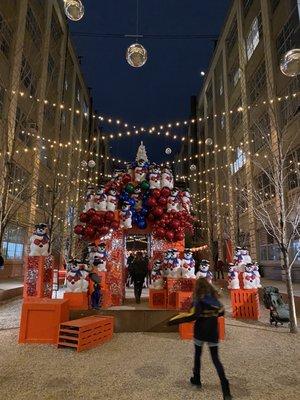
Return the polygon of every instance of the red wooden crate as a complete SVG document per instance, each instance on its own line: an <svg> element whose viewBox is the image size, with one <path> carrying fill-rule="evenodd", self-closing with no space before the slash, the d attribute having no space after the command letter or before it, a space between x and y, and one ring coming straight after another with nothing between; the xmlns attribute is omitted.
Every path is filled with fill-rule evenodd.
<svg viewBox="0 0 300 400"><path fill-rule="evenodd" d="M180 292L176 292L176 309L184 311L186 311L190 309L192 305L192 301L193 293L191 292L186 292L178 291Z"/></svg>
<svg viewBox="0 0 300 400"><path fill-rule="evenodd" d="M165 289L149 289L149 308L154 309L166 309L167 305L167 293Z"/></svg>
<svg viewBox="0 0 300 400"><path fill-rule="evenodd" d="M257 289L239 289L237 290L230 290L231 297L232 315L235 318L258 320L259 316L259 298Z"/></svg>
<svg viewBox="0 0 300 400"><path fill-rule="evenodd" d="M73 293L75 292L65 292L63 297L65 300L69 300L69 306L70 310L75 310L73 309L80 310L88 310L89 306L88 301L88 294L85 292Z"/></svg>
<svg viewBox="0 0 300 400"><path fill-rule="evenodd" d="M176 304L177 292L175 291L170 291L172 292L167 292L167 309L176 309Z"/></svg>

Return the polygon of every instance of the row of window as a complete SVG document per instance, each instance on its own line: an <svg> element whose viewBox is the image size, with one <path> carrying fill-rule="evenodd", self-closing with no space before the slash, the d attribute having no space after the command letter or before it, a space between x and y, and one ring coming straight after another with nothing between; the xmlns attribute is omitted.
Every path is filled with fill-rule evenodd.
<svg viewBox="0 0 300 400"><path fill-rule="evenodd" d="M18 196L21 200L26 200L28 197L28 192L30 180L30 174L25 169L13 162L10 166L9 177L9 193L14 196Z"/></svg>
<svg viewBox="0 0 300 400"><path fill-rule="evenodd" d="M24 55L22 56L21 75L21 80L24 85L29 91L32 96L36 96L37 85L37 81L33 72L30 64Z"/></svg>
<svg viewBox="0 0 300 400"><path fill-rule="evenodd" d="M11 46L12 40L12 30L7 22L2 15L1 13L0 15L0 52L8 59L9 59Z"/></svg>
<svg viewBox="0 0 300 400"><path fill-rule="evenodd" d="M26 18L26 29L29 33L32 39L32 40L38 49L40 50L42 39L42 35L41 30L32 10L30 6L28 6Z"/></svg>

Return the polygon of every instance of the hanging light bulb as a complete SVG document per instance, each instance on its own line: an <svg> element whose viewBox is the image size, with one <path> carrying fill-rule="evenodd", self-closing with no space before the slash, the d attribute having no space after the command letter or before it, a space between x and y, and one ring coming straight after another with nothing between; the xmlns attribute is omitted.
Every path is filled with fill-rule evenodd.
<svg viewBox="0 0 300 400"><path fill-rule="evenodd" d="M64 0L64 10L66 15L70 20L75 21L79 21L84 15L84 7L81 1L82 0Z"/></svg>
<svg viewBox="0 0 300 400"><path fill-rule="evenodd" d="M172 153L172 149L170 148L166 148L165 151L166 154L169 155Z"/></svg>
<svg viewBox="0 0 300 400"><path fill-rule="evenodd" d="M147 60L147 51L142 45L138 43L134 43L128 47L126 54L126 59L129 65L136 68L142 67L146 62Z"/></svg>
<svg viewBox="0 0 300 400"><path fill-rule="evenodd" d="M211 146L213 144L213 140L211 138L207 138L205 141L205 143L207 146Z"/></svg>
<svg viewBox="0 0 300 400"><path fill-rule="evenodd" d="M289 77L294 77L300 74L300 49L293 49L289 51L281 58L280 65L281 72L285 75Z"/></svg>

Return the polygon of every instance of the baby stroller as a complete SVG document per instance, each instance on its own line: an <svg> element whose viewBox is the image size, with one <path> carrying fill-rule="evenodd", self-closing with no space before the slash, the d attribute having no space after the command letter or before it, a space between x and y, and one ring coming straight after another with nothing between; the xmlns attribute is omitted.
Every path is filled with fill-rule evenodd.
<svg viewBox="0 0 300 400"><path fill-rule="evenodd" d="M283 299L279 292L278 288L272 286L268 286L263 288L263 301L266 308L270 310L270 322L271 326L274 322L276 328L279 322L282 326L284 322L289 322L289 308L288 304L284 303Z"/></svg>

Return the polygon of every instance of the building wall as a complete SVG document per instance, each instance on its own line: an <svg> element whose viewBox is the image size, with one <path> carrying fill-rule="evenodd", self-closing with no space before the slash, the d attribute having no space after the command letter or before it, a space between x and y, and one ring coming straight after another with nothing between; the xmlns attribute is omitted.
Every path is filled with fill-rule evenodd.
<svg viewBox="0 0 300 400"><path fill-rule="evenodd" d="M77 56L73 47L61 2L57 0L13 0L0 2L0 130L1 168L4 172L5 160L14 165L14 175L11 180L8 204L18 205L16 212L10 219L6 230L4 254L9 256L4 270L0 272L0 278L22 276L22 259L27 247L28 239L35 223L50 221L49 211L56 197L59 202L55 209L52 220L56 235L65 236L70 229L70 222L66 216L70 206L81 207L88 173L85 168L81 168L81 161L92 159L98 153L97 161L103 151L98 126L98 118L92 107L91 97L83 78ZM63 240L58 240L52 250L59 261L63 248ZM16 203L14 194L22 189L22 182L26 182L26 196ZM5 182L4 175L0 177L3 187Z"/></svg>
<svg viewBox="0 0 300 400"><path fill-rule="evenodd" d="M300 78L288 78L280 72L279 63L281 56L299 42L299 16L296 0L234 0L230 9L209 67L203 87L198 96L198 159L198 186L194 187L194 177L190 174L189 179L202 229L206 241L212 249L217 242L219 256L224 259L226 252L226 240L230 238L235 245L246 245L250 250L252 258L259 261L264 267L266 277L279 279L281 275L280 262L275 245L265 233L253 214L254 197L249 195L246 202L243 190L256 191L259 172L249 160L249 154L257 153L261 160L264 156L264 148L260 146L260 138L252 136L254 128L262 133L274 135L275 129L271 122L271 112L285 130L286 138L294 138L291 151L298 151L299 158L300 139L299 134L300 120L299 115L300 97L292 94L300 91ZM274 97L283 99L286 94L290 96L287 102L283 100L274 107L263 102ZM300 258L294 268L294 279L300 280ZM276 209L276 196L269 199L269 207ZM294 193L300 190L299 178L292 186ZM207 138L214 140L212 145L204 144ZM253 30L252 41L248 35ZM265 125L267 116L270 125Z"/></svg>

